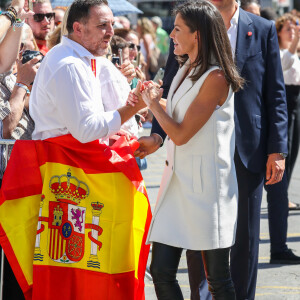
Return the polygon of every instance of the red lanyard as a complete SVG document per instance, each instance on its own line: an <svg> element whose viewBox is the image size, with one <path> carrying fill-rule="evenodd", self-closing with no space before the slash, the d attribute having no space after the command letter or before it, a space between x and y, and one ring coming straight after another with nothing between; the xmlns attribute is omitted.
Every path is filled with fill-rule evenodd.
<svg viewBox="0 0 300 300"><path fill-rule="evenodd" d="M96 59L91 59L91 65L92 71L94 74L96 78Z"/></svg>

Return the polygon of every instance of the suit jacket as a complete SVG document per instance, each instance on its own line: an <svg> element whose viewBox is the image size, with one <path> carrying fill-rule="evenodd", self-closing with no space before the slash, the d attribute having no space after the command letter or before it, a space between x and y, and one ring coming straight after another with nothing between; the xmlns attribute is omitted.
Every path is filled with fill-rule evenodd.
<svg viewBox="0 0 300 300"><path fill-rule="evenodd" d="M244 88L235 94L235 117L236 139L236 150L246 168L253 172L264 172L267 158L267 154L276 153L287 153L287 113L285 93L278 42L275 25L271 22L244 11L240 8L235 59L237 67L241 75L246 81ZM171 47L165 74L163 89L170 85L172 74L178 65ZM165 135L156 120L153 120L152 133L159 133L164 139Z"/></svg>

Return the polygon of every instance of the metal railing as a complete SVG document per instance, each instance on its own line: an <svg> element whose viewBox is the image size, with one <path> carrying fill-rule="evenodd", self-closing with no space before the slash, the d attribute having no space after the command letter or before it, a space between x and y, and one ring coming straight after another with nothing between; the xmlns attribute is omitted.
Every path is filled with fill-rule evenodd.
<svg viewBox="0 0 300 300"><path fill-rule="evenodd" d="M0 145L1 153L0 158L4 166L2 166L2 170L5 170L6 167L8 162L9 147L14 145L15 141L16 140L10 140L0 139ZM1 253L1 261L0 280L0 300L3 300L3 293L4 275L4 252L2 248ZM4 161L2 158L4 154Z"/></svg>

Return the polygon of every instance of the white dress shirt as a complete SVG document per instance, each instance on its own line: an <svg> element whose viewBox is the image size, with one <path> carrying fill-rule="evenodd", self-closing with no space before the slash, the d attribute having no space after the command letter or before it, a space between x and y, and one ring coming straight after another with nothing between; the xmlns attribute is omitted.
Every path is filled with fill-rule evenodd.
<svg viewBox="0 0 300 300"><path fill-rule="evenodd" d="M237 9L235 13L230 21L230 27L227 31L228 37L231 45L233 57L234 59L235 55L236 46L237 38L238 23L239 15L239 7L237 7Z"/></svg>
<svg viewBox="0 0 300 300"><path fill-rule="evenodd" d="M44 139L64 135L69 133L78 140L83 143L89 142L98 139L104 139L117 132L121 126L121 119L118 111L110 112L105 112L102 102L99 78L99 68L96 68L96 77L91 69L91 59L97 59L87 49L63 35L62 43L56 46L47 53L36 75L30 99L30 113L35 123L35 129L32 135L33 139Z"/></svg>
<svg viewBox="0 0 300 300"><path fill-rule="evenodd" d="M97 60L97 66L99 66L99 78L101 87L102 99L103 106L105 111L113 111L125 105L129 94L131 90L126 78L112 63L111 61L103 57L99 57ZM120 127L138 138L138 126L134 116L132 117Z"/></svg>
<svg viewBox="0 0 300 300"><path fill-rule="evenodd" d="M287 49L280 49L280 54L282 67L283 71L284 83L287 85L300 85L300 62L299 58L297 54L293 54Z"/></svg>

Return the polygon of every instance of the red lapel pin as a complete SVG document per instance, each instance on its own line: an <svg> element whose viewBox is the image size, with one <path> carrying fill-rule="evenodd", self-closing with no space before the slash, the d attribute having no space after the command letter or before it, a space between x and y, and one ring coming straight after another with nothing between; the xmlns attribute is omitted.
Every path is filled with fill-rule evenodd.
<svg viewBox="0 0 300 300"><path fill-rule="evenodd" d="M247 34L249 37L252 36L252 32L250 30Z"/></svg>

